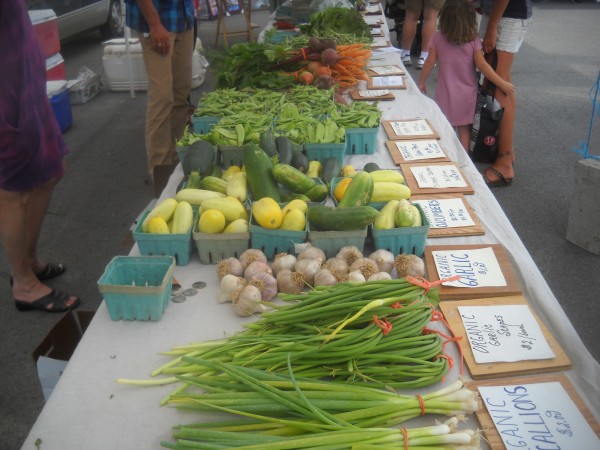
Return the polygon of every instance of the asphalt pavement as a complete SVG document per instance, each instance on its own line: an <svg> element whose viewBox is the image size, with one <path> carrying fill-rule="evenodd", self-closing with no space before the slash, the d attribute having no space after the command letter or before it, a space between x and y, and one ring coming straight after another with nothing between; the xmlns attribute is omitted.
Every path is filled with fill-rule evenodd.
<svg viewBox="0 0 600 450"><path fill-rule="evenodd" d="M600 4L592 1L552 1L534 2L534 23L514 64L513 79L518 95L517 123L515 136L516 176L511 187L494 189L497 199L585 344L596 359L600 361L600 306L600 257L566 241L569 206L572 199L576 164L580 157L571 149L587 139L591 124L591 154L600 155L600 116L593 119L590 92L597 80L600 68ZM68 272L48 284L82 297L80 309L94 311L102 304L96 282L113 256L127 254L131 247L130 229L133 222L154 197L153 187L147 182L144 140L145 93L110 92L105 84L104 90L87 104L72 106L74 125L64 134L72 152L68 156L68 173L56 189L41 238L40 253L47 259L66 264ZM4 254L0 252L0 287L4 300L0 315L0 359L2 363L2 393L0 397L0 450L19 449L43 406L44 399L31 353L62 316L37 312L19 312L13 307L8 280L9 270ZM75 78L82 66L102 74L102 42L98 33L91 32L61 45L68 78ZM202 21L199 34L205 46L213 46L216 22ZM192 99L195 103L202 92L213 89L210 72L203 85L194 91ZM268 11L255 11L252 21L264 26L268 19ZM410 74L418 78L417 69L409 68ZM433 93L435 73L429 79ZM600 191L594 199L600 203Z"/></svg>

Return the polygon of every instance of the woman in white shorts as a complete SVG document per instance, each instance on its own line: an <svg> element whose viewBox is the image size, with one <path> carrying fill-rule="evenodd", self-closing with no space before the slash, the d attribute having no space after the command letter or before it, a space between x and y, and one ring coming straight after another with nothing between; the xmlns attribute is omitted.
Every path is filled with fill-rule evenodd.
<svg viewBox="0 0 600 450"><path fill-rule="evenodd" d="M482 0L481 4L483 13L480 29L483 36L483 51L489 53L495 48L498 56L496 70L497 74L505 80L512 83L511 72L514 56L518 51L532 22L532 0ZM514 166L515 154L513 146L513 139L516 105L516 94L506 95L500 90L496 89L496 98L505 109L499 129L498 144L498 156L494 164L484 170L483 175L488 186L493 187L510 186L514 177Z"/></svg>

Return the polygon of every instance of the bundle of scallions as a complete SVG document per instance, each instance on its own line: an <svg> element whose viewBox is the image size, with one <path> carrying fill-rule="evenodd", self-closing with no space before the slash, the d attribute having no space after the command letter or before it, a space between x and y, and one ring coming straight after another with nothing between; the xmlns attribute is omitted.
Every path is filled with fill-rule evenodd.
<svg viewBox="0 0 600 450"><path fill-rule="evenodd" d="M279 295L287 304L275 306L276 310L264 314L255 322L247 325L246 330L224 339L203 342L174 348L168 355L175 356L172 360L152 372L152 376L163 375L168 376L146 380L118 379L120 383L147 385L167 384L181 381L178 375L209 376L219 374L190 358L201 358L206 361L231 362L236 365L273 372L285 372L288 356L298 377L317 379L328 377L348 383L375 383L394 388L418 388L436 383L448 372L449 364L442 351L442 340L438 334L424 331L438 303L436 290L427 291L403 278L362 283L344 283L331 287L314 289L306 293L294 295Z"/></svg>
<svg viewBox="0 0 600 450"><path fill-rule="evenodd" d="M402 395L382 389L312 380L297 380L288 361L288 375L276 375L264 371L236 366L231 364L184 357L191 362L203 365L227 377L182 377L185 381L202 389L204 394L178 393L172 395L169 403L182 408L228 412L246 418L175 426L173 435L177 443L163 442L164 447L175 449L193 448L204 449L236 448L249 450L310 449L333 450L339 449L374 450L408 449L413 450L471 450L479 448L479 434L472 430L457 430L458 416L476 411L478 405L475 393L467 389L458 381L437 392L426 394L421 397ZM417 416L430 413L452 415L446 423L422 428L400 429L390 427Z"/></svg>

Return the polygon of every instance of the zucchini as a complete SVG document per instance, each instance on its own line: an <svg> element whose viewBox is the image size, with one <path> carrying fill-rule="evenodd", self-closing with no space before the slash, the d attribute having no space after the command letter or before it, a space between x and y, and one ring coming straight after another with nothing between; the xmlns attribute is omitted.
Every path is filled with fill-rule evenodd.
<svg viewBox="0 0 600 450"><path fill-rule="evenodd" d="M363 167L363 171L368 172L372 172L380 169L379 165L373 162L370 162L364 165L366 166Z"/></svg>
<svg viewBox="0 0 600 450"><path fill-rule="evenodd" d="M327 158L323 161L321 173L320 177L325 183L329 185L334 177L337 177L339 174L339 169L337 165L337 159L333 157Z"/></svg>
<svg viewBox="0 0 600 450"><path fill-rule="evenodd" d="M279 163L273 166L272 173L275 180L285 186L293 192L304 194L316 185L316 181L303 173L299 170L290 165Z"/></svg>
<svg viewBox="0 0 600 450"><path fill-rule="evenodd" d="M278 154L274 136L271 130L267 129L261 133L259 140L259 145L264 152L270 157L277 156Z"/></svg>
<svg viewBox="0 0 600 450"><path fill-rule="evenodd" d="M247 182L254 201L268 196L278 202L280 201L280 195L279 188L272 172L273 165L268 155L255 143L248 143L244 149L244 157Z"/></svg>
<svg viewBox="0 0 600 450"><path fill-rule="evenodd" d="M217 152L214 146L207 141L203 140L199 140L190 145L182 163L182 167L185 175L188 176L192 170L196 170L200 172L201 176L211 175L215 166Z"/></svg>
<svg viewBox="0 0 600 450"><path fill-rule="evenodd" d="M281 163L290 165L292 161L292 143L287 137L283 136L276 136L275 140L279 162Z"/></svg>
<svg viewBox="0 0 600 450"><path fill-rule="evenodd" d="M187 182L185 186L187 188L200 188L200 184L201 178L199 171L195 170L192 170L187 180Z"/></svg>
<svg viewBox="0 0 600 450"><path fill-rule="evenodd" d="M369 173L365 172L358 172L352 179L345 191L343 196L338 205L340 208L344 208L354 206L366 206L371 202L374 188L374 184L373 179Z"/></svg>
<svg viewBox="0 0 600 450"><path fill-rule="evenodd" d="M328 194L328 187L324 184L317 184L312 188L304 193L312 202L323 202L326 198Z"/></svg>
<svg viewBox="0 0 600 450"><path fill-rule="evenodd" d="M343 231L362 230L374 222L380 212L371 206L355 206L343 208L339 208L321 205L309 207L307 213L308 220L312 228L322 231Z"/></svg>
<svg viewBox="0 0 600 450"><path fill-rule="evenodd" d="M199 188L212 191L219 192L223 194L227 194L227 181L223 180L222 178L218 178L213 176L207 176L199 181Z"/></svg>
<svg viewBox="0 0 600 450"><path fill-rule="evenodd" d="M308 159L304 153L300 150L294 149L292 153L292 160L291 165L297 169L301 172L306 173L308 169L309 165Z"/></svg>

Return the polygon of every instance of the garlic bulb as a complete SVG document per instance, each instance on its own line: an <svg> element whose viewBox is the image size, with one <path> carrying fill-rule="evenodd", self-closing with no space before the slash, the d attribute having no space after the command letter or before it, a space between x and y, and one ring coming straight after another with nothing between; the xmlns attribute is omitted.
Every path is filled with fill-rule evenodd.
<svg viewBox="0 0 600 450"><path fill-rule="evenodd" d="M365 280L375 273L379 273L379 269L375 261L371 259L362 257L356 260L350 267L350 272L357 271L361 272L365 279Z"/></svg>
<svg viewBox="0 0 600 450"><path fill-rule="evenodd" d="M348 274L348 281L351 282L365 282L366 280L363 274L359 271L350 271Z"/></svg>
<svg viewBox="0 0 600 450"><path fill-rule="evenodd" d="M394 259L394 264L398 278L402 278L407 276L420 277L425 276L425 265L423 260L419 257L413 254L400 254Z"/></svg>
<svg viewBox="0 0 600 450"><path fill-rule="evenodd" d="M236 290L246 285L246 281L245 279L231 274L227 274L221 279L219 292L218 295L218 302L223 303L231 301L233 295Z"/></svg>
<svg viewBox="0 0 600 450"><path fill-rule="evenodd" d="M322 268L315 274L314 279L314 286L333 286L339 283L335 275L328 269Z"/></svg>
<svg viewBox="0 0 600 450"><path fill-rule="evenodd" d="M275 255L271 268L273 276L277 276L278 272L284 269L293 270L295 264L297 260L296 256L291 254L283 253Z"/></svg>
<svg viewBox="0 0 600 450"><path fill-rule="evenodd" d="M394 255L390 251L383 249L379 249L369 255L369 259L373 260L377 265L380 271L391 273L394 267Z"/></svg>
<svg viewBox="0 0 600 450"><path fill-rule="evenodd" d="M270 274L266 272L258 272L250 279L249 284L257 287L261 294L262 301L269 301L273 299L277 294L277 280Z"/></svg>
<svg viewBox="0 0 600 450"><path fill-rule="evenodd" d="M258 261L254 261L247 266L244 272L244 278L250 280L256 273L263 272L272 273L271 269L268 263L260 260L256 260Z"/></svg>
<svg viewBox="0 0 600 450"><path fill-rule="evenodd" d="M363 257L363 252L355 246L344 246L337 253L336 257L342 259L346 262L349 267L358 259Z"/></svg>
<svg viewBox="0 0 600 450"><path fill-rule="evenodd" d="M299 259L294 266L295 271L302 274L304 278L307 283L312 285L314 281L314 277L317 272L321 269L321 265L323 261L320 259Z"/></svg>
<svg viewBox="0 0 600 450"><path fill-rule="evenodd" d="M232 299L234 312L241 316L249 316L257 312L265 312L268 308L261 303L261 294L258 288L252 285L246 285L237 292Z"/></svg>
<svg viewBox="0 0 600 450"><path fill-rule="evenodd" d="M323 263L327 258L325 252L319 248L312 245L299 253L297 258L298 260L307 259L320 259Z"/></svg>
<svg viewBox="0 0 600 450"><path fill-rule="evenodd" d="M303 275L297 272L293 272L287 269L283 269L278 273L276 278L279 292L286 293L298 293L302 292L306 284L306 281Z"/></svg>
<svg viewBox="0 0 600 450"><path fill-rule="evenodd" d="M322 267L327 269L336 274L341 275L347 274L349 270L347 263L343 259L334 257L329 259L323 263Z"/></svg>
<svg viewBox="0 0 600 450"><path fill-rule="evenodd" d="M238 277L242 277L244 273L244 268L239 260L233 257L223 259L218 262L216 267L218 279L221 280L225 275L230 274L234 275Z"/></svg>
<svg viewBox="0 0 600 450"><path fill-rule="evenodd" d="M367 280L368 281L385 280L389 280L393 279L389 272L381 271L379 272L374 274L370 276Z"/></svg>
<svg viewBox="0 0 600 450"><path fill-rule="evenodd" d="M260 250L251 248L246 250L238 257L245 271L249 264L255 261L262 261L266 263L268 260L265 254Z"/></svg>

